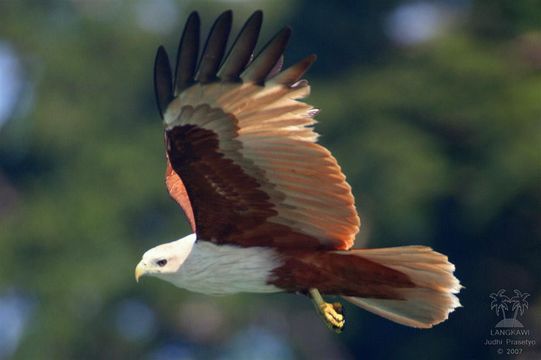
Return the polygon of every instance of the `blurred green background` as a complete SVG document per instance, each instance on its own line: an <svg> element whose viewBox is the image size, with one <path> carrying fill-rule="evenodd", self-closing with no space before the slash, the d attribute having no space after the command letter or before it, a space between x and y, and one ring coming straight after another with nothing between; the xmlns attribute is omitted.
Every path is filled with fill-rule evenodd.
<svg viewBox="0 0 541 360"><path fill-rule="evenodd" d="M0 1L0 359L435 359L480 359L497 357L494 348L483 344L499 318L490 308L491 292L517 289L530 294L528 310L520 318L539 344L523 348L522 359L541 359L541 90L541 2L534 0L350 1L334 2L321 0L267 1L84 0L36 1ZM188 227L178 206L168 198L163 182L164 162L162 126L153 100L152 67L156 47L163 43L173 54L187 14L198 9L206 32L218 14L231 7L235 14L234 34L253 10L264 9L263 42L284 25L292 25L294 33L286 54L286 66L313 52L320 57L307 75L314 88L308 102L323 110L318 117L322 143L336 155L354 190L363 224L357 246L429 245L450 257L465 288L459 296L463 305L445 323L424 331L399 326L348 305L346 332L337 336L324 327L307 298L293 295L242 295L216 298L192 294L151 278L136 284L132 272L145 249L188 235Z"/></svg>

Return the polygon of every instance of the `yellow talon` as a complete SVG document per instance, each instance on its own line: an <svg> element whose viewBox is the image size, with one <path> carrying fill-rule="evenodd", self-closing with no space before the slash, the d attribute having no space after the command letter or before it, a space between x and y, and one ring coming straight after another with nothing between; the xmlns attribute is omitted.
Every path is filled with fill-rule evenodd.
<svg viewBox="0 0 541 360"><path fill-rule="evenodd" d="M343 309L342 304L338 303L328 303L324 301L321 295L317 289L310 289L309 292L315 305L318 312L322 317L326 325L331 329L338 333L341 333L344 327L345 323L345 319L343 313Z"/></svg>
<svg viewBox="0 0 541 360"><path fill-rule="evenodd" d="M341 308L342 308L341 304L337 303L332 304L328 303L324 303L320 305L320 311L327 325L332 329L339 333L342 331L345 324L345 320L343 315L341 312Z"/></svg>

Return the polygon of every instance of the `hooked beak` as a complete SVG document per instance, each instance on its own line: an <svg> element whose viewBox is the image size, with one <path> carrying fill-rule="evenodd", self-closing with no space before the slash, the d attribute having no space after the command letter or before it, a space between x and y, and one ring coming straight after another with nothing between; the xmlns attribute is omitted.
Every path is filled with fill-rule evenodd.
<svg viewBox="0 0 541 360"><path fill-rule="evenodd" d="M136 282L139 282L139 280L142 276L146 274L146 264L142 261L140 262L139 262L135 269L135 278Z"/></svg>

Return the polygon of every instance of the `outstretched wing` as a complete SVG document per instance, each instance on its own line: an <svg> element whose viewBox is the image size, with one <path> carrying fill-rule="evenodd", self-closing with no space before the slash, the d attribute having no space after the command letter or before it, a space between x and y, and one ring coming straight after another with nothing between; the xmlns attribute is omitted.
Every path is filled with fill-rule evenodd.
<svg viewBox="0 0 541 360"><path fill-rule="evenodd" d="M197 67L200 22L197 13L191 14L183 31L173 77L165 49L159 47L155 67L155 87L159 109L165 123L167 157L173 171L168 171L167 185L171 194L183 208L196 232L199 239L221 244L233 244L241 246L268 246L284 248L350 249L360 225L351 190L335 159L328 150L316 143L318 135L313 131L315 108L298 100L308 95L310 89L306 80L299 80L316 58L312 55L281 72L282 55L291 31L287 27L277 33L256 57L251 60L262 23L262 14L259 10L249 18L223 61L232 20L231 10L218 17L212 28Z"/></svg>

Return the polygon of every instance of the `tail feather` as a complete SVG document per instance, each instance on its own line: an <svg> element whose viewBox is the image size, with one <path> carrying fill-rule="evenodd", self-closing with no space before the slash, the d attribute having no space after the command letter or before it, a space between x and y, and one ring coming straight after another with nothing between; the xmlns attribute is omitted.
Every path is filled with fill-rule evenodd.
<svg viewBox="0 0 541 360"><path fill-rule="evenodd" d="M401 324L419 328L429 328L447 319L450 312L461 305L455 294L459 292L461 288L459 281L453 274L455 267L450 263L445 255L435 252L431 248L422 246L407 246L390 248L353 250L342 254L361 257L405 274L415 286L395 289L401 299L384 299L349 296L342 296L348 301L364 309Z"/></svg>

